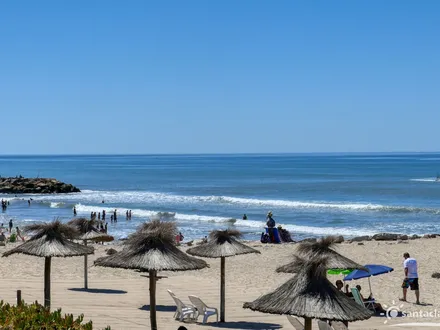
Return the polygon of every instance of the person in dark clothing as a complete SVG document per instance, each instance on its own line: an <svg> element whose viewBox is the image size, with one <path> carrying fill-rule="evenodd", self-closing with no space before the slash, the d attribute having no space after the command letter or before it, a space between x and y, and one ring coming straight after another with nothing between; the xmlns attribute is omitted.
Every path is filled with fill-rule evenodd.
<svg viewBox="0 0 440 330"><path fill-rule="evenodd" d="M13 221L14 220L10 219L9 224L9 232L11 233L13 226Z"/></svg>
<svg viewBox="0 0 440 330"><path fill-rule="evenodd" d="M294 242L289 231L281 227L283 226L279 225L278 227L278 231L280 236L281 241L284 242Z"/></svg>
<svg viewBox="0 0 440 330"><path fill-rule="evenodd" d="M275 221L272 217L273 215L271 211L269 211L267 215L266 221L267 220L266 224L268 228L274 228L275 226Z"/></svg>
<svg viewBox="0 0 440 330"><path fill-rule="evenodd" d="M242 218L243 220L247 220L247 216L245 213Z"/></svg>
<svg viewBox="0 0 440 330"><path fill-rule="evenodd" d="M272 243L275 243L275 236L274 231L275 225L275 221L272 217L273 215L271 211L269 211L266 219L267 220L266 224L268 228L268 233L270 238L270 242Z"/></svg>

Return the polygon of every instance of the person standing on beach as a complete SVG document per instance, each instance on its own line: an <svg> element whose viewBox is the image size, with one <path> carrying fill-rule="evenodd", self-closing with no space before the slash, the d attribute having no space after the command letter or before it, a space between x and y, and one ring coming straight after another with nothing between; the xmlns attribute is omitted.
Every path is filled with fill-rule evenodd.
<svg viewBox="0 0 440 330"><path fill-rule="evenodd" d="M21 232L19 228L20 227L16 227L16 232L18 237L24 242L25 240L23 236L22 237Z"/></svg>
<svg viewBox="0 0 440 330"><path fill-rule="evenodd" d="M10 219L9 224L9 233L11 233L13 226L13 221L14 220Z"/></svg>
<svg viewBox="0 0 440 330"><path fill-rule="evenodd" d="M419 285L418 278L417 263L416 259L410 257L410 255L407 251L403 256L404 258L404 262L403 264L405 277L402 285L403 293L403 297L398 300L407 302L407 290L409 286L412 291L415 291L416 300L416 304L420 304L419 295Z"/></svg>
<svg viewBox="0 0 440 330"><path fill-rule="evenodd" d="M113 217L115 222L117 222L117 211L115 208L114 212L114 216Z"/></svg>

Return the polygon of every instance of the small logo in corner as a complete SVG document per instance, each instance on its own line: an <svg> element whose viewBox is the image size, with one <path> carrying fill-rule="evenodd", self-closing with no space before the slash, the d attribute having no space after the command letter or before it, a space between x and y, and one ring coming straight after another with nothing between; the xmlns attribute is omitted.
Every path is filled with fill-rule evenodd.
<svg viewBox="0 0 440 330"><path fill-rule="evenodd" d="M385 319L384 324L387 324L389 320L390 320L399 316L405 316L402 313L401 309L404 305L402 304L398 306L396 304L394 300L393 300L391 306L384 305L382 306L386 309L385 313L381 313L381 316L386 316L386 321Z"/></svg>

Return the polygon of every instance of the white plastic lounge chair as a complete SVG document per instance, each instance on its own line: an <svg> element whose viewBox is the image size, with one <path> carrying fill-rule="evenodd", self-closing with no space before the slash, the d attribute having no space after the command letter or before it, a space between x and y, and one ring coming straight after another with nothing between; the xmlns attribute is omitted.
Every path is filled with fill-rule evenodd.
<svg viewBox="0 0 440 330"><path fill-rule="evenodd" d="M188 304L184 304L171 290L167 290L170 295L173 299L176 305L176 311L173 317L177 320L182 321L186 318L190 319L191 320L197 320L198 314L198 312L196 308L192 305Z"/></svg>
<svg viewBox="0 0 440 330"><path fill-rule="evenodd" d="M355 300L358 304L363 306L372 311L376 312L376 310L374 306L375 301L373 300L363 301L362 297L361 297L360 293L357 288L352 288L351 291Z"/></svg>
<svg viewBox="0 0 440 330"><path fill-rule="evenodd" d="M217 308L212 307L208 307L200 298L196 296L190 295L189 298L192 304L197 308L199 315L203 315L203 324L207 323L208 317L214 315L216 315L216 322L218 322L218 312Z"/></svg>
<svg viewBox="0 0 440 330"><path fill-rule="evenodd" d="M332 328L335 330L348 330L347 326L341 322L332 322Z"/></svg>
<svg viewBox="0 0 440 330"><path fill-rule="evenodd" d="M287 315L287 318L293 327L297 330L304 330L304 326L297 318L290 315Z"/></svg>
<svg viewBox="0 0 440 330"><path fill-rule="evenodd" d="M323 321L319 320L317 321L319 330L333 330L331 326L327 323Z"/></svg>

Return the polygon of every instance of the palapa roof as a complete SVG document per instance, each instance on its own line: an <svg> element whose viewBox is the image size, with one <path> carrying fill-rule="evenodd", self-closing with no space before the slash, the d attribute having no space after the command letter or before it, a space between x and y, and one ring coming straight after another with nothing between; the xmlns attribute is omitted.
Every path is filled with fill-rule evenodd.
<svg viewBox="0 0 440 330"><path fill-rule="evenodd" d="M98 221L94 220L95 219L90 220L85 218L77 218L68 222L68 224L76 228L80 233L78 239L83 240L104 241L108 242L109 241L113 241L114 239L113 237L105 233L100 232L98 228L97 229Z"/></svg>
<svg viewBox="0 0 440 330"><path fill-rule="evenodd" d="M23 231L29 233L33 233L33 236L29 240L15 248L4 253L3 256L7 257L8 256L17 253L21 253L41 257L67 257L80 256L86 254L93 254L94 250L93 247L89 247L78 244L71 241L68 239L73 239L78 237L79 233L74 227L64 224L57 220L50 223L43 223L35 224L24 227Z"/></svg>
<svg viewBox="0 0 440 330"><path fill-rule="evenodd" d="M178 249L175 245L175 237L177 234L177 229L175 223L171 222L165 222L158 220L154 220L143 225L125 241L123 250L111 256L99 258L95 261L95 266L100 266L117 268L136 269L143 271L155 270L160 271L175 271L196 270L208 267L208 264L203 260L192 257Z"/></svg>
<svg viewBox="0 0 440 330"><path fill-rule="evenodd" d="M226 230L215 230L210 233L208 242L204 244L188 249L187 253L195 256L211 258L228 257L244 254L253 253L260 253L259 251L252 248L238 241L242 234L236 230L228 229Z"/></svg>
<svg viewBox="0 0 440 330"><path fill-rule="evenodd" d="M322 238L315 242L303 242L298 245L297 251L300 257L307 260L311 260L317 257L326 257L328 269L365 269L365 267L342 255L337 252L332 248L335 244L336 237L332 236L328 236ZM302 266L301 263L298 263L298 259L294 255L294 259L291 263L278 267L275 271L286 273L297 273Z"/></svg>
<svg viewBox="0 0 440 330"><path fill-rule="evenodd" d="M364 307L359 305L343 293L339 291L330 283L326 277L327 261L325 258L316 258L305 263L303 269L296 275L278 288L273 292L262 296L253 302L245 303L242 307L265 313L292 315L301 317L332 320L339 321L354 321L367 319L372 316L372 312Z"/></svg>

